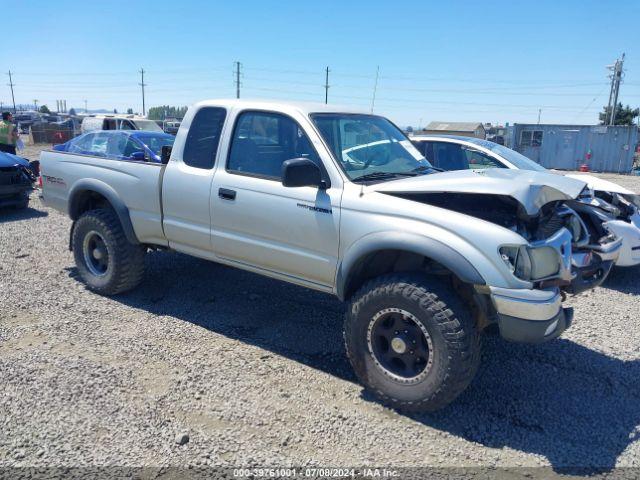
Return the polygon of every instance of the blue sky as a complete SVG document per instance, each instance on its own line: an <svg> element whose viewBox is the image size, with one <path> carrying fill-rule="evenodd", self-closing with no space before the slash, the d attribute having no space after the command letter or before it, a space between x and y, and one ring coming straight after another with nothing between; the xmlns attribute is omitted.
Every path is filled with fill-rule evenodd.
<svg viewBox="0 0 640 480"><path fill-rule="evenodd" d="M14 71L16 103L27 103L35 99L54 108L56 99L66 99L68 107L82 108L86 98L89 108L142 109L138 70L146 69L146 107L165 104L184 105L202 99L234 96L233 62L242 61L241 96L249 98L277 98L324 102L324 67L331 67L329 102L371 108L377 67L380 71L374 109L400 124L417 126L432 120L502 122L536 122L540 107L542 123L594 123L608 96L607 66L625 51L625 79L619 100L634 106L640 105L640 2L636 0L596 1L436 1L408 2L374 1L244 1L240 2L115 0L108 1L34 0L26 2L4 0L2 6L4 17L19 26L0 45L2 72ZM5 105L11 101L9 88L2 84L0 99Z"/></svg>

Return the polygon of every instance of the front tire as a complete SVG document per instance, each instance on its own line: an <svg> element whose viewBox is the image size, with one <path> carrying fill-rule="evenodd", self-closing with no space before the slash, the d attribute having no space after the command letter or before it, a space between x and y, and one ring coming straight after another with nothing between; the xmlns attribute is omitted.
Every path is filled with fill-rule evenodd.
<svg viewBox="0 0 640 480"><path fill-rule="evenodd" d="M72 243L75 261L79 273L88 288L102 295L113 295L133 289L141 282L144 274L144 260L146 251L145 247L133 244L128 241L118 218L114 211L110 209L97 209L83 213L73 228Z"/></svg>
<svg viewBox="0 0 640 480"><path fill-rule="evenodd" d="M480 360L480 336L465 307L451 289L437 281L418 274L390 274L368 281L352 298L345 319L344 335L347 353L358 380L385 404L403 411L432 411L440 409L452 402L471 382L477 371Z"/></svg>

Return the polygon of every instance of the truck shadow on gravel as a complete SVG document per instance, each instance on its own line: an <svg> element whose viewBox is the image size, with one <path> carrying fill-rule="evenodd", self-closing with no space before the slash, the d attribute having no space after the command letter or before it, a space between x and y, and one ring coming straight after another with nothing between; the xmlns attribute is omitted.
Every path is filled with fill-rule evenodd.
<svg viewBox="0 0 640 480"><path fill-rule="evenodd" d="M634 295L640 295L640 264L639 266L629 267L614 267L602 286L603 288L607 288Z"/></svg>
<svg viewBox="0 0 640 480"><path fill-rule="evenodd" d="M17 210L13 208L0 208L0 224L9 222L25 220L47 216L49 213L29 207L28 208L22 209Z"/></svg>
<svg viewBox="0 0 640 480"><path fill-rule="evenodd" d="M611 470L623 451L640 437L640 361L625 361L611 357L564 339L537 346L510 344L494 336L487 336L484 343L482 367L474 382L456 402L443 411L408 416L415 421L491 448L507 448L544 457L556 471L585 472ZM121 303L159 315L169 315L217 333L265 349L264 362L274 353L351 382L356 381L344 352L342 338L343 304L333 297L249 273L181 255L154 253L148 256L146 280L137 290L113 298ZM363 399L375 402L368 394L363 392ZM69 274L75 276L75 268Z"/></svg>

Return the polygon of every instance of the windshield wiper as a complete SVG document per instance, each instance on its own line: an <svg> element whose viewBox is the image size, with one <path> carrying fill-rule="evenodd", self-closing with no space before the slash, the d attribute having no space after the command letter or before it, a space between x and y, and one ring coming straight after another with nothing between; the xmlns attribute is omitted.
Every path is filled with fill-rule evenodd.
<svg viewBox="0 0 640 480"><path fill-rule="evenodd" d="M399 176L416 176L420 173L416 172L391 172L375 171L359 176L352 180L353 182L371 180L380 180L392 178Z"/></svg>
<svg viewBox="0 0 640 480"><path fill-rule="evenodd" d="M432 166L422 165L423 166L419 166L413 169L412 172L424 172L428 170L433 170L441 172L443 172L446 170L436 167Z"/></svg>

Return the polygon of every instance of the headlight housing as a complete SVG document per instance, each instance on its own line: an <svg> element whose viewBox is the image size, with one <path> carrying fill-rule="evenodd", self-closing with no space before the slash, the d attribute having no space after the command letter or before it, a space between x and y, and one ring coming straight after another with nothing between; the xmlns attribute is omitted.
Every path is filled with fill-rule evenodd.
<svg viewBox="0 0 640 480"><path fill-rule="evenodd" d="M559 254L554 248L547 246L534 247L526 246L504 246L499 249L501 257L507 266L514 275L519 278L526 281L537 281L557 275L560 271L561 265L561 258Z"/></svg>

